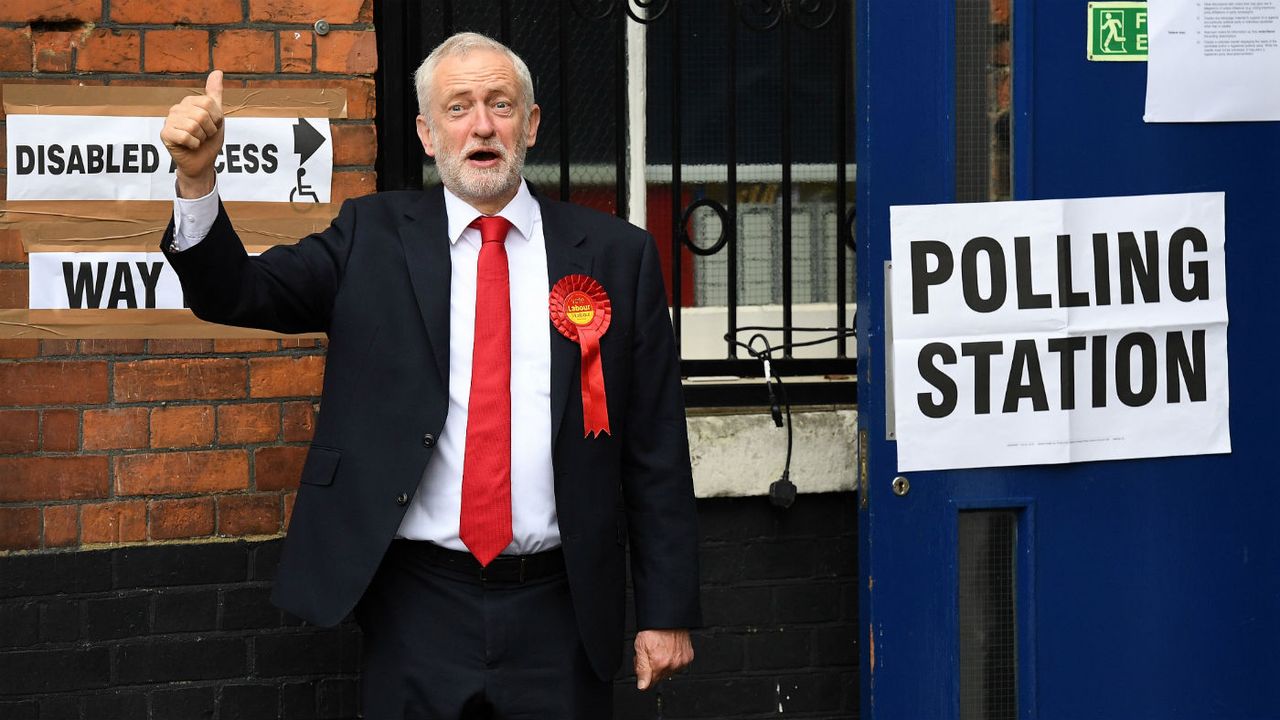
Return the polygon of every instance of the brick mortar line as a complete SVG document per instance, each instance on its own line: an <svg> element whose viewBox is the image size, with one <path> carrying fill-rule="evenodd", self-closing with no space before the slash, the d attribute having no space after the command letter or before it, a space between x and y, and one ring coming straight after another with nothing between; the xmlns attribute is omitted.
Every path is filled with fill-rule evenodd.
<svg viewBox="0 0 1280 720"><path fill-rule="evenodd" d="M140 32L138 38L138 67L145 72L147 66L146 57L146 52L145 33ZM72 65L74 67L78 66L80 60L79 56L80 48L76 48ZM109 0L104 0L104 16L109 12ZM96 25L94 29L99 29Z"/></svg>
<svg viewBox="0 0 1280 720"><path fill-rule="evenodd" d="M107 359L106 363L107 397L108 404L114 405L116 400L115 396L116 376L116 363ZM76 349L79 350L79 342L76 342Z"/></svg>
<svg viewBox="0 0 1280 720"><path fill-rule="evenodd" d="M73 32L85 29L118 31L123 30L241 30L245 29L266 31L279 30L298 30L303 29L314 33L314 23L285 22L243 19L225 23L133 23L110 20L101 21L76 19L64 21L54 21L50 24L61 24L80 23L81 27L70 31L52 30L42 30L39 32ZM376 32L376 23L355 22L342 24L331 23L330 30L365 31ZM50 21L35 20L23 22L14 21L0 22L0 29L13 29L34 28L34 24L50 23Z"/></svg>
<svg viewBox="0 0 1280 720"><path fill-rule="evenodd" d="M210 351L206 353L170 353L152 354L148 353L128 354L85 354L78 352L65 355L43 355L32 358L0 358L0 363L39 360L57 361L62 359L68 362L88 361L103 362L136 362L140 360L158 360L259 359L289 357L296 358L325 356L327 348L285 348L277 350L252 352L224 352ZM95 338L72 338L68 340L95 340ZM138 338L146 340L163 340L166 338ZM59 342L63 339L40 338L46 340ZM5 340L18 340L31 338L6 338ZM70 358L77 358L80 360L66 360Z"/></svg>
<svg viewBox="0 0 1280 720"><path fill-rule="evenodd" d="M146 448L118 448L98 451L92 450L64 453L63 456L75 457L80 456L123 458L160 454L164 455L187 454L195 452L203 453L244 451L251 458L254 454L250 450L259 448L242 445L233 445L229 446L193 446L173 448L150 447ZM202 496L209 495L235 494L242 491L238 489L226 491L194 491L190 493L134 494L118 496L127 498L146 497L164 497L180 495ZM303 441L292 442L261 443L255 444L265 447L304 447ZM47 451L25 455L23 457L43 457L47 455ZM251 488L245 488L251 492L277 492L275 491L258 491Z"/></svg>
<svg viewBox="0 0 1280 720"><path fill-rule="evenodd" d="M81 72L49 73L32 73L0 72L0 81L12 79L89 80L153 80L157 79L191 81L191 88L196 88L195 82L207 79L207 71L193 72L162 72L104 73L89 71ZM267 73L225 72L225 79L233 81L242 80L255 81L259 80L282 81L291 81L374 80L373 74L345 74L314 72L285 74ZM374 122L374 118L341 118L346 119ZM180 87L172 85L164 85L161 87ZM102 86L111 87L109 82ZM73 87L70 83L60 83ZM242 89L237 86L231 89ZM27 85L35 83L20 83ZM132 85L124 87L136 87Z"/></svg>
<svg viewBox="0 0 1280 720"><path fill-rule="evenodd" d="M700 541L701 547L709 549L720 549L728 547L740 547L745 543L757 541L773 541L781 539L800 541L819 539L832 539L857 538L856 532L849 532L836 535L816 535L807 533L799 534L769 535L759 535L744 537L736 539L705 538Z"/></svg>
<svg viewBox="0 0 1280 720"><path fill-rule="evenodd" d="M318 685L317 681L330 680L358 681L360 677L359 670L347 673L318 672L312 675L268 676L253 676L249 675L227 678L191 680L158 681L149 685L127 684L116 684L113 679L106 687L46 693L26 694L15 696L0 696L0 702L35 703L47 699L74 698L86 698L102 695L107 696L124 692L136 692L141 695L150 695L155 692L181 692L190 690L221 689L231 686L256 686L267 685L277 690L283 690L285 685L303 683ZM787 717L804 718L831 716L787 713ZM777 717L773 716L734 716L734 720L752 720L757 717ZM215 705L220 702L221 693L215 693ZM217 713L206 717L224 717ZM110 666L115 667L116 663L113 659Z"/></svg>
<svg viewBox="0 0 1280 720"><path fill-rule="evenodd" d="M170 81L180 80L192 82L191 88L195 90L197 82L203 82L207 77L207 71L195 72L155 72L151 73L137 72L128 73L108 72L80 71L60 73L32 73L0 72L0 81L15 79L95 81L106 80L102 87L111 87L110 80L127 80L131 81L160 79ZM227 72L224 77L231 81L243 80L252 81L308 81L374 80L373 74L301 73L282 74L267 73ZM341 119L373 122L375 118L343 118ZM164 87L186 87L173 85L160 85ZM71 83L56 83L73 87ZM36 83L20 83L26 85ZM131 85L123 87L136 87Z"/></svg>
<svg viewBox="0 0 1280 720"><path fill-rule="evenodd" d="M255 639L261 637L279 637L297 634L309 635L329 633L344 634L348 632L345 627L357 627L354 622L348 624L317 630L316 626L299 624L282 626L231 628L227 629L215 628L187 631L172 631L154 634L144 634L114 638L105 638L89 640L82 638L75 641L41 642L34 645L16 646L0 650L0 655L7 652L28 650L39 651L78 650L82 648L109 647L129 647L152 644L156 641L198 641L212 638ZM268 589L264 587L243 588L238 585L230 589ZM107 597L103 598L81 598L87 600L124 599ZM275 612L283 612L271 605ZM219 602L220 609L224 603Z"/></svg>
<svg viewBox="0 0 1280 720"><path fill-rule="evenodd" d="M159 403L168 403L185 408L189 404L246 404L280 402L295 402L307 400L318 400L319 395L307 396L267 397L241 397L221 399L193 399L138 401L116 403L109 401L100 403L22 405L0 405L0 410L54 410L77 409L91 410L104 409L126 409L144 407L167 407ZM19 364L22 360L0 361L0 366L8 363ZM66 453L75 451L41 451L51 453ZM40 362L44 359L34 358L26 362ZM279 441L288 444L304 441ZM237 443L233 447L238 447L243 444Z"/></svg>
<svg viewBox="0 0 1280 720"><path fill-rule="evenodd" d="M765 632L775 632L784 634L791 631L797 632L804 630L817 631L857 625L855 621L830 620L830 621L780 623L765 625L744 626L752 628L751 630L734 630L732 626L721 625L710 628L695 628L691 630L694 637L715 637L730 636L751 637L760 635L760 628L765 628Z"/></svg>
<svg viewBox="0 0 1280 720"><path fill-rule="evenodd" d="M127 80L131 81L160 79L170 81L179 80L192 82L191 89L196 89L195 82L206 80L208 72L136 72L130 73L83 71L70 72L58 73L32 73L0 72L0 81L16 79L78 80ZM345 74L314 72L306 73L268 73L224 72L225 79L232 81L242 80L255 81L267 80L274 81L293 81L374 80L373 74ZM344 120L373 122L375 118L340 118ZM70 83L57 83L71 87L76 87ZM173 85L162 85L162 87L186 87ZM112 87L108 81L101 87ZM30 85L36 83L19 83L23 85ZM242 89L233 85L233 89ZM123 87L136 87L131 85Z"/></svg>
<svg viewBox="0 0 1280 720"><path fill-rule="evenodd" d="M289 347L274 350L252 351L227 351L187 352L183 353L165 352L112 353L108 352L58 355L49 355L41 356L50 358L61 357L111 358L188 359L215 359L226 358L237 359L241 358L248 359L288 356L305 357L323 355L327 348L323 347ZM169 338L35 338L50 342L60 342L106 340L111 341L121 340L128 341L136 340L165 341ZM282 335L276 338L244 338L251 340L290 340L294 338ZM196 338L196 340L213 340L222 338ZM308 342L323 341L326 338L317 338Z"/></svg>
<svg viewBox="0 0 1280 720"><path fill-rule="evenodd" d="M198 354L152 354L145 351L135 354L105 353L87 353L80 351L71 356L43 356L46 357L73 357L120 362L133 362L140 359L252 359L283 357L278 353L285 353L299 349L293 348L281 350L220 352L216 351ZM94 340L94 338L81 338L81 340ZM305 351L309 348L300 348Z"/></svg>
<svg viewBox="0 0 1280 720"><path fill-rule="evenodd" d="M734 583L717 583L703 582L702 588L712 590L739 590L769 588L790 588L794 586L811 585L817 582L825 584L844 579L851 581L856 581L856 575L816 575L794 576L769 580L752 580Z"/></svg>
<svg viewBox="0 0 1280 720"><path fill-rule="evenodd" d="M0 410L19 409L74 409L83 408L87 410L104 408L109 409L126 409L144 407L168 407L173 406L182 407L205 404L222 405L234 405L265 404L283 402L296 402L304 399L320 397L316 396L291 396L284 398L271 397L267 398L244 397L223 399L193 399L138 401L115 403L93 404L18 406L0 406ZM252 445L260 443L234 443L233 446ZM289 444L304 441L277 441ZM261 441L266 445L272 441ZM53 452L66 452L64 451L49 451Z"/></svg>
<svg viewBox="0 0 1280 720"><path fill-rule="evenodd" d="M231 536L215 535L195 537L132 541L116 543L94 543L76 546L61 546L49 548L13 550L0 550L0 560L10 557L41 556L87 552L109 551L146 548L162 546L227 544L236 542L255 543L264 543L283 540L286 532L282 531L274 534ZM46 597L65 597L65 593L51 593L40 595L18 596L31 598ZM167 587L193 587L184 585L164 586Z"/></svg>
<svg viewBox="0 0 1280 720"><path fill-rule="evenodd" d="M272 41L274 53L272 60L275 73L279 74L283 74L283 60L281 55L282 43L282 32L272 32ZM314 58L311 65L314 69ZM210 45L212 49L213 44L211 41ZM215 67L211 62L210 67ZM245 0L246 4L249 1Z"/></svg>
<svg viewBox="0 0 1280 720"><path fill-rule="evenodd" d="M83 638L73 641L42 642L25 646L13 646L0 651L0 653L27 650L38 651L79 650L83 648L133 646L151 644L157 641L200 641L214 636L236 639L253 639L259 637L279 637L294 634L320 634L326 632L342 634L344 625L317 631L314 626L298 624L294 625L263 627L248 627L229 629L212 628L200 630L168 632L89 640ZM247 589L268 589L264 588L243 588L236 586L232 590ZM119 598L83 598L95 600ZM355 623L351 623L349 627L355 627ZM275 612L283 612L276 608Z"/></svg>
<svg viewBox="0 0 1280 720"><path fill-rule="evenodd" d="M721 590L788 589L813 586L817 580L821 585L838 586L856 584L857 577L853 575L836 575L832 576L815 576L783 578L772 581L752 581L729 585L702 584L702 589Z"/></svg>
<svg viewBox="0 0 1280 720"><path fill-rule="evenodd" d="M107 695L122 691L140 691L146 695L154 691L167 692L180 692L185 690L208 689L221 689L231 685L263 685L286 684L330 679L341 680L359 680L359 670L351 672L341 673L319 672L313 675L261 676L191 680L161 681L148 685L130 684L112 684L102 688L61 691L18 696L13 697L12 702L30 702L35 703L40 700L67 697L84 697L102 694ZM812 716L806 714L795 714L787 713L789 717L803 718ZM0 696L0 701L8 701L11 696Z"/></svg>
<svg viewBox="0 0 1280 720"><path fill-rule="evenodd" d="M758 535L746 535L734 538L714 537L700 537L700 544L702 548L710 550L719 550L727 548L740 548L745 544L760 542L793 541L798 542L817 540L831 540L856 537L854 532L835 534L815 534L811 531L806 530L791 532L780 530L778 532ZM716 500L724 498L699 498L699 500Z"/></svg>
<svg viewBox="0 0 1280 720"><path fill-rule="evenodd" d="M243 397L229 398L134 401L116 403L109 401L98 403L24 405L0 405L0 410L87 409L125 409L143 407L165 407L160 403L167 403L184 407L188 404L243 404L281 402L293 402L310 399L319 398L319 395L308 396L269 397ZM0 366L7 363L20 364L23 360L0 361ZM44 359L34 358L26 362L40 362ZM46 451L50 452L68 452L66 451Z"/></svg>
<svg viewBox="0 0 1280 720"><path fill-rule="evenodd" d="M330 125L345 126L374 125L375 121L373 118L329 118ZM0 120L0 128L6 128L6 120ZM291 76L295 78L300 77L305 77L305 74L296 74ZM68 74L55 74L54 77L62 77ZM26 75L22 77L32 77L32 75ZM364 77L362 76L352 76L355 77Z"/></svg>

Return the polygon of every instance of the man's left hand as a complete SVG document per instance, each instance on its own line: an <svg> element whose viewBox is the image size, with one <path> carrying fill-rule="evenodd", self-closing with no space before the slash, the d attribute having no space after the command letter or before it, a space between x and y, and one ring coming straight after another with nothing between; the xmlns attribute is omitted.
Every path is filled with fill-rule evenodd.
<svg viewBox="0 0 1280 720"><path fill-rule="evenodd" d="M689 632L685 629L653 629L640 631L635 638L635 668L638 689L645 690L681 670L692 662L694 655Z"/></svg>

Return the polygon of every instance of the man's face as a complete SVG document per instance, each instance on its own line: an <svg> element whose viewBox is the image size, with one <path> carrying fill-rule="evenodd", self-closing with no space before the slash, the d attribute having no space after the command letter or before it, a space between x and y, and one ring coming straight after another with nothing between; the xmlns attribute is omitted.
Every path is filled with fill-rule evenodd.
<svg viewBox="0 0 1280 720"><path fill-rule="evenodd" d="M541 110L535 105L530 110L526 105L514 67L503 53L476 49L464 55L446 58L439 63L433 76L428 104L428 117L418 116L417 127L425 152L435 159L443 184L461 198L487 213L497 212L513 197L519 185L526 149L535 143Z"/></svg>

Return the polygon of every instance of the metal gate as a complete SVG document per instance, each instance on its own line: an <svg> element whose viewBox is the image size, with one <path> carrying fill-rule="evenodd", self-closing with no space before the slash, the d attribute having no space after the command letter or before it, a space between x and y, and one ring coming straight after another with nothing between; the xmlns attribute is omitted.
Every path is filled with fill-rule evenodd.
<svg viewBox="0 0 1280 720"><path fill-rule="evenodd" d="M385 189L415 188L434 181L434 167L423 159L412 125L417 106L408 77L427 52L449 34L463 29L486 33L510 45L529 64L544 117L539 140L527 159L526 176L543 192L627 217L655 234L662 256L686 375L759 377L762 364L747 357L731 339L746 340L750 326L777 327L765 335L778 346L773 370L787 375L844 377L789 384L793 402L853 401L855 367L849 334L832 332L852 325L853 276L852 1L846 0L791 2L764 0L599 0L519 1L382 0L374 7L379 36L379 186ZM686 390L693 404L736 404L743 401L739 390L701 383ZM837 339L817 347L791 348L831 334ZM820 326L822 334L799 329Z"/></svg>

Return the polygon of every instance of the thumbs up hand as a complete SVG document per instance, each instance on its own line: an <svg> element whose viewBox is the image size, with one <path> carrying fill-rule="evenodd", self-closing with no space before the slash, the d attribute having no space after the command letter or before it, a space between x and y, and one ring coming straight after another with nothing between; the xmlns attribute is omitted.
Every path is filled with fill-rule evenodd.
<svg viewBox="0 0 1280 720"><path fill-rule="evenodd" d="M223 144L224 134L224 119L222 111L223 72L215 69L208 77L204 94L189 96L171 107L161 133L161 139L177 166L177 192L180 197L195 198L207 195L214 187L216 178L215 163Z"/></svg>

